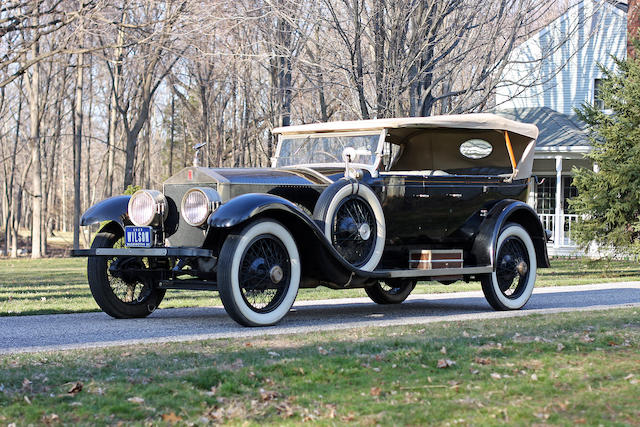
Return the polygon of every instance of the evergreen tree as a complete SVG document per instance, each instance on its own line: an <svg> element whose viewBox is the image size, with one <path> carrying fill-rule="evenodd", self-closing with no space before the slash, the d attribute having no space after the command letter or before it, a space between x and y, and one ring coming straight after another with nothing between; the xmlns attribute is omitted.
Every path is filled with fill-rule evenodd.
<svg viewBox="0 0 640 427"><path fill-rule="evenodd" d="M577 187L578 196L570 201L571 208L582 217L576 226L573 237L581 246L586 247L593 242L603 248L611 249L617 253L640 254L640 60L633 58L625 60L616 60L616 70L601 69L604 76L599 97L605 103L605 113L592 104L583 104L577 112L579 117L589 125L593 149L586 157L597 164L598 173L586 168L575 169L573 184ZM640 48L640 44L636 44L636 52Z"/></svg>

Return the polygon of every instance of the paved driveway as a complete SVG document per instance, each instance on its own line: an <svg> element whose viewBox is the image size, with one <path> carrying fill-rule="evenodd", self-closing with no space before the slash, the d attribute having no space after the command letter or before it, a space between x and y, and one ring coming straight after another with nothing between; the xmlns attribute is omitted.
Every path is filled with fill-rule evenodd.
<svg viewBox="0 0 640 427"><path fill-rule="evenodd" d="M552 313L568 311L607 309L625 306L640 306L640 282L627 282L592 285L536 289L530 301L522 311L496 312L491 309L480 292L411 295L404 304L392 306L382 306L374 304L367 298L302 301L295 304L293 310L277 326L265 328L245 328L238 325L229 318L222 307L213 307L177 309L159 309L146 319L115 320L103 313L90 313L28 316L0 317L0 353L29 352L47 350L98 347L142 343L183 341L231 337L242 337L371 326L417 324L446 321L524 316L536 313Z"/></svg>

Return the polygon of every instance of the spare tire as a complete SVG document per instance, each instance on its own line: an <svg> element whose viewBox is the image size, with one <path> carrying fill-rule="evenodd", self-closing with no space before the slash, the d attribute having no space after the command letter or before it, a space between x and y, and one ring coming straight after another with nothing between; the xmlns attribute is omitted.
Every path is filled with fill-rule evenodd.
<svg viewBox="0 0 640 427"><path fill-rule="evenodd" d="M326 237L332 245L343 257L347 262L359 269L367 271L373 271L380 261L384 249L386 230L384 215L380 202L371 188L355 180L340 179L325 190L318 199L314 209L313 217L323 231Z"/></svg>

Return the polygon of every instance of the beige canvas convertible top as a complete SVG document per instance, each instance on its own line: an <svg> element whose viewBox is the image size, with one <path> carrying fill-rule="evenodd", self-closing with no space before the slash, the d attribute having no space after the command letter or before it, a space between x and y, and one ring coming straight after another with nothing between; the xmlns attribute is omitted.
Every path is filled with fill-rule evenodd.
<svg viewBox="0 0 640 427"><path fill-rule="evenodd" d="M491 168L495 170L507 168L511 171L508 175L512 179L524 179L531 176L535 145L539 130L535 125L517 122L493 114L479 113L477 114L451 115L407 118L397 118L319 123L275 128L272 132L282 137L323 133L362 132L387 130L386 141L402 146L401 150L388 167L387 171L428 171L459 170L462 175L479 168ZM478 138L489 142L493 148L491 154L485 158L474 160L462 156L459 150L460 144L474 138Z"/></svg>
<svg viewBox="0 0 640 427"><path fill-rule="evenodd" d="M286 135L325 132L362 131L404 128L439 128L489 130L507 131L533 139L537 139L539 129L534 125L517 122L497 115L485 113L476 113L478 114L450 115L422 117L380 119L349 121L342 121L279 127L272 130L274 134Z"/></svg>

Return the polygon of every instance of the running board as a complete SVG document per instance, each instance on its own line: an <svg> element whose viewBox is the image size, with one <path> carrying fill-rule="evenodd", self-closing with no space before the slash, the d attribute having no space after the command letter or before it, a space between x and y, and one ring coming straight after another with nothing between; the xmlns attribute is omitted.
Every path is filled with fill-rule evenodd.
<svg viewBox="0 0 640 427"><path fill-rule="evenodd" d="M417 278L422 278L446 276L474 275L492 273L493 269L491 266L482 266L478 267L448 268L428 269L386 270L376 270L372 272L377 276L379 275L390 278L404 278L408 277Z"/></svg>
<svg viewBox="0 0 640 427"><path fill-rule="evenodd" d="M158 288L163 289L193 290L218 290L217 282L212 281L208 281L192 279L174 279L172 280L161 280L158 284Z"/></svg>

